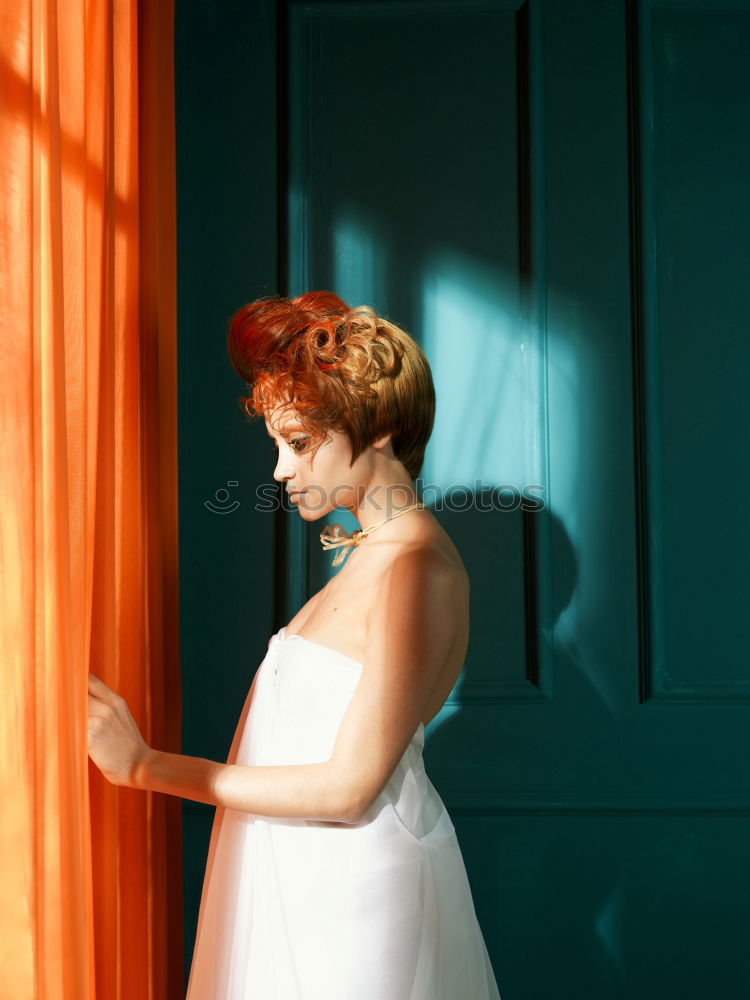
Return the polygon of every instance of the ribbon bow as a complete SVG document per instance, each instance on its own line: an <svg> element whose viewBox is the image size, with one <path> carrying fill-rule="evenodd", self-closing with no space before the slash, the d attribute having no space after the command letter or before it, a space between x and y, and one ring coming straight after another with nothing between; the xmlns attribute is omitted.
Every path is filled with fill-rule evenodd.
<svg viewBox="0 0 750 1000"><path fill-rule="evenodd" d="M336 548L342 548L336 555L331 565L338 566L352 549L357 546L366 535L389 521L415 509L424 509L425 505L422 501L418 502L404 508L376 523L368 525L365 529L357 529L350 534L346 532L340 524L329 525L321 532L320 537L324 550Z"/></svg>
<svg viewBox="0 0 750 1000"><path fill-rule="evenodd" d="M364 532L359 528L350 533L346 532L340 524L327 525L320 535L321 542L324 550L340 548L333 560L332 565L335 567L341 564L351 550L359 544Z"/></svg>

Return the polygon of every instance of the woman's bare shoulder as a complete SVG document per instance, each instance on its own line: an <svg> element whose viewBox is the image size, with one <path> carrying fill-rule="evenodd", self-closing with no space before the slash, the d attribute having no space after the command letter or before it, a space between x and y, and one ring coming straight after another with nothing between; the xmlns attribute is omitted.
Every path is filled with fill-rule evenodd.
<svg viewBox="0 0 750 1000"><path fill-rule="evenodd" d="M373 607L382 600L384 594L392 585L396 576L408 589L410 581L413 591L422 593L426 599L430 593L436 595L432 603L438 602L441 608L432 610L461 620L466 617L470 592L469 576L459 551L445 531L436 523L427 525L412 537L383 545L378 558L373 550L373 581L375 585L372 589L369 604Z"/></svg>
<svg viewBox="0 0 750 1000"><path fill-rule="evenodd" d="M401 543L392 554L391 561L395 564L399 559L403 563L407 555L412 557L408 561L416 568L422 567L422 572L440 572L450 578L454 579L456 583L463 582L468 587L469 576L459 551L445 530L435 522L429 525L417 536Z"/></svg>

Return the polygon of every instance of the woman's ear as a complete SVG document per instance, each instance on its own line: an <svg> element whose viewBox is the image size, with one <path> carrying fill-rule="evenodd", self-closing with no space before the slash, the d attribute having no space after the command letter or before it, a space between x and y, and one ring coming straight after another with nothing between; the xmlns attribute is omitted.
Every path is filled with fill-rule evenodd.
<svg viewBox="0 0 750 1000"><path fill-rule="evenodd" d="M371 447L374 447L380 449L384 448L388 445L392 438L392 432L388 432L381 435L375 439L371 443Z"/></svg>

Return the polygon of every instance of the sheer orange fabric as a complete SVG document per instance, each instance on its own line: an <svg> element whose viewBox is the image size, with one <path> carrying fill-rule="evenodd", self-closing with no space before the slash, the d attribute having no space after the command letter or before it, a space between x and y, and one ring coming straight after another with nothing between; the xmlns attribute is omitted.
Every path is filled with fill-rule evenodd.
<svg viewBox="0 0 750 1000"><path fill-rule="evenodd" d="M91 670L126 698L147 743L179 753L181 704L178 654L174 154L173 117L173 0L65 0L4 0L0 6L0 338L3 366L0 400L0 665L3 697L0 706L0 996L23 1000L62 1000L184 997L181 878L181 800L109 785L87 755L87 673Z"/></svg>

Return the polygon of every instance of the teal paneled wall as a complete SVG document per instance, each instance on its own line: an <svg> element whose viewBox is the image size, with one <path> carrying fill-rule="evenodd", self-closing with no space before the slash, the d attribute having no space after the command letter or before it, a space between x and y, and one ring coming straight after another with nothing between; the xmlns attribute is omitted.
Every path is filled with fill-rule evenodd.
<svg viewBox="0 0 750 1000"><path fill-rule="evenodd" d="M226 321L238 306L260 295L277 292L277 214L275 33L272 4L177 1L175 28L178 244L179 474L181 626L183 690L183 753L225 761L247 691L274 625L274 543L276 514L255 510L255 487L272 479L273 462L262 420L250 425L236 402L244 387L229 365L225 345ZM213 807L183 802L186 974L190 965Z"/></svg>
<svg viewBox="0 0 750 1000"><path fill-rule="evenodd" d="M748 475L740 456L749 430L744 388L748 366L746 265L750 254L749 126L750 2L583 0L230 3L178 0L176 36L180 355L180 484L185 752L222 760L266 640L329 575L314 530L288 511L276 517L252 509L253 489L271 478L272 462L261 426L248 427L233 402L242 387L224 360L225 320L237 305L263 293L330 288L355 305L368 302L422 342L436 377L438 414L419 487L463 554L472 578L472 637L462 678L426 737L425 766L453 816L503 1000L702 1000L706 994L743 998L750 982L746 934L748 802L747 541L742 505ZM185 805L186 938L189 961L213 809ZM230 479L241 506L231 515L212 514L202 504Z"/></svg>

